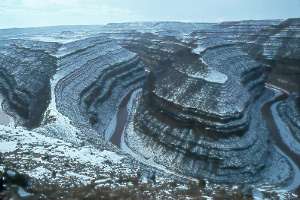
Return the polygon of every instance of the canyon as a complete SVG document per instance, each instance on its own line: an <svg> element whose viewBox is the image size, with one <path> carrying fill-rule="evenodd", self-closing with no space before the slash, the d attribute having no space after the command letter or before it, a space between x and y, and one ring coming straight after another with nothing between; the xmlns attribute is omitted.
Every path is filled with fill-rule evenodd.
<svg viewBox="0 0 300 200"><path fill-rule="evenodd" d="M132 195L142 198L163 198L171 194L184 198L215 198L224 196L246 198L259 196L290 199L299 197L300 187L300 65L300 19L281 20L255 20L215 23L147 22L109 24L102 26L66 26L0 30L0 90L1 94L0 125L0 167L4 197L27 198L90 198L98 196L116 198ZM16 184L16 177L26 180L24 184Z"/></svg>

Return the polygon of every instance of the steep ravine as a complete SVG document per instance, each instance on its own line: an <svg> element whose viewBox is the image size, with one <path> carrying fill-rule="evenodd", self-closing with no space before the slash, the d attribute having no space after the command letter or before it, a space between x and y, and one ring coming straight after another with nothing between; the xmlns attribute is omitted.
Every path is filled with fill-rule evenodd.
<svg viewBox="0 0 300 200"><path fill-rule="evenodd" d="M50 101L50 78L55 73L56 67L56 58L49 53L56 45L55 43L43 45L41 42L16 40L9 41L1 41L0 60L0 87L1 93L5 96L8 101L7 102L14 112L16 112L16 117L19 116L18 120L18 124L30 128L34 128L39 126L42 120L43 115ZM36 77L34 78L28 78L30 77Z"/></svg>
<svg viewBox="0 0 300 200"><path fill-rule="evenodd" d="M285 133L280 133L280 130L277 125L275 121L275 117L272 113L271 107L284 100L288 98L289 97L287 93L274 88L275 94L276 92L275 99L265 104L261 109L263 115L268 127L270 135L273 139L277 147L290 158L291 158L293 162L297 165L298 169L298 176L295 177L296 180L298 180L296 187L294 186L293 190L296 190L299 196L300 186L300 179L299 174L300 164L299 155L294 153L291 149L291 147L285 142L284 141L281 135Z"/></svg>
<svg viewBox="0 0 300 200"><path fill-rule="evenodd" d="M56 197L63 190L75 192L70 188L93 188L81 192L84 194L108 190L137 191L149 197L160 189L164 194L183 191L187 193L181 197L209 196L207 191L219 193L218 187L224 187L228 195L246 197L253 187L262 194L275 192L274 195L289 195L289 190L299 189L299 156L297 152L300 127L296 108L299 52L299 19L283 20L228 22L213 24L174 23L161 22L112 24L106 26L84 27L66 27L66 31L60 31L64 27L55 27L47 29L24 29L24 35L15 30L16 36L10 35L13 31L2 31L0 43L0 87L3 98L3 113L13 117L8 124L0 125L1 152L0 157L0 171L4 170L7 177L7 168L29 176L33 186L43 185L38 191L46 191L48 197ZM276 97L271 89L265 88L266 82L289 91L289 95ZM153 192L147 194L138 188L144 186ZM49 189L53 187L57 188L53 195ZM294 139L293 143L288 142L289 137ZM28 188L23 189L31 194ZM8 39L12 37L21 39Z"/></svg>

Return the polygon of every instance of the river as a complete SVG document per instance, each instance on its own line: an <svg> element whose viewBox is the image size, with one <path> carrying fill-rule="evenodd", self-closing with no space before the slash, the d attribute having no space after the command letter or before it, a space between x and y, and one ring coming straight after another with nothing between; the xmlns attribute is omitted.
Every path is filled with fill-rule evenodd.
<svg viewBox="0 0 300 200"><path fill-rule="evenodd" d="M296 194L300 192L299 182L300 180L300 174L299 170L300 166L300 156L290 149L292 148L283 140L281 131L280 126L278 129L278 117L274 116L274 110L272 113L272 106L274 107L278 103L288 98L289 96L287 92L278 88L268 85L268 87L276 90L278 94L276 98L262 106L261 111L266 122L271 136L276 144L278 152L284 156L292 163L293 167L296 172L295 179L292 184L283 189L290 190L296 190ZM149 160L145 160L130 150L125 143L124 138L125 131L124 130L131 112L132 103L141 89L138 89L126 95L118 107L116 114L114 116L110 122L107 130L104 137L115 145L121 148L126 152L130 154L137 159L147 164L165 171L171 172L163 166L153 163Z"/></svg>
<svg viewBox="0 0 300 200"><path fill-rule="evenodd" d="M115 145L121 148L121 142L122 134L124 130L129 118L133 100L136 98L137 94L141 92L143 90L140 88L138 89L133 91L127 94L123 99L117 109L116 113L111 120L105 133L105 139L108 140Z"/></svg>
<svg viewBox="0 0 300 200"><path fill-rule="evenodd" d="M273 139L276 145L280 150L282 153L282 155L287 156L287 157L292 163L293 167L295 171L295 179L291 185L286 188L288 190L295 190L295 191L298 195L300 191L300 176L299 172L300 164L300 156L292 150L290 146L285 142L283 136L285 133L282 132L282 128L277 126L279 123L280 118L277 116L275 116L275 110L277 109L274 110L279 102L284 100L288 98L289 94L287 92L276 87L273 88L273 87L269 85L269 88L271 88L276 91L281 93L273 100L265 104L261 109L261 111L267 124L267 126L269 130L270 135Z"/></svg>

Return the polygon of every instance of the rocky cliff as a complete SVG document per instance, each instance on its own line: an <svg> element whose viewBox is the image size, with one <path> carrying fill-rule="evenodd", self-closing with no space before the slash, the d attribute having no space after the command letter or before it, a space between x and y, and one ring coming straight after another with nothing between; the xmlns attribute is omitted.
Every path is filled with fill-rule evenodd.
<svg viewBox="0 0 300 200"><path fill-rule="evenodd" d="M21 123L25 126L29 128L37 127L40 123L43 115L50 101L50 79L54 74L56 70L56 58L50 54L58 45L54 43L44 43L32 41L14 40L7 41L0 41L1 46L0 55L0 76L1 83L0 85L1 91L7 99L10 106L21 118Z"/></svg>
<svg viewBox="0 0 300 200"><path fill-rule="evenodd" d="M113 187L125 184L127 188L143 179L154 185L160 182L155 177L155 172L169 181L175 180L185 184L187 180L207 180L212 183L225 184L267 185L287 190L295 190L299 185L299 154L300 128L298 104L300 47L299 38L299 19L229 22L209 24L200 23L160 22L109 24L104 26L83 26L1 30L0 43L0 88L4 98L3 111L14 118L15 123L1 129L0 139L3 143L12 145L1 149L11 157L14 153L22 151L24 156L35 160L30 164L16 158L6 161L11 168L16 162L22 173L30 175L32 170L44 175L52 182L46 173L60 166L52 162L61 149L68 148L62 156L64 161L71 163L69 168L77 173L70 174L64 166L59 176L52 177L54 184L70 181L74 185L97 182L97 187ZM93 175L93 169L102 174L97 162L87 161L82 156L100 160L101 166L106 169L110 177L102 181ZM46 155L46 161L37 162L39 154L34 146L41 134L44 145L42 153L49 151ZM118 175L123 177L128 171L130 181L114 181ZM14 143L21 129L13 126L23 126L20 137L23 141L18 143ZM139 171L148 170L152 171L145 179ZM23 152L28 145L33 154L27 154ZM106 158L101 152L116 152ZM125 153L115 147L104 139L109 140L122 149ZM29 165L29 170L21 169L22 165ZM176 179L165 174L175 173ZM89 171L83 172L84 165L88 166ZM41 183L39 177L34 176L34 180ZM117 175L112 172L120 168ZM53 145L58 141L65 144ZM68 174L67 178L61 179L64 174ZM53 152L48 149L49 144ZM117 162L114 158L120 158Z"/></svg>
<svg viewBox="0 0 300 200"><path fill-rule="evenodd" d="M271 65L271 73L267 81L285 89L291 92L299 91L299 72L299 61L300 50L299 43L299 35L300 19L289 19L279 24L274 25L269 28L260 30L257 34L254 34L249 37L247 41L249 43L256 44L252 46L254 47L248 49L249 54L253 55L262 61Z"/></svg>
<svg viewBox="0 0 300 200"><path fill-rule="evenodd" d="M141 102L137 104L136 112L132 120L132 124L128 126L127 144L138 154L142 154L171 169L187 175L202 178L207 178L215 182L226 183L233 183L242 182L247 183L264 181L269 176L280 156L271 145L266 125L260 121L262 115L259 111L261 106L268 100L264 88L266 68L241 50L240 45L228 44L220 39L215 41L215 45L202 49L198 55L192 52L188 47L184 47L170 55L168 64L158 73L149 71L151 79L144 91ZM278 175L277 183L290 181L291 176L282 176ZM293 170L286 159L282 164L287 169ZM201 38L201 44L210 43ZM264 158L270 156L270 161ZM219 40L221 44L216 44Z"/></svg>

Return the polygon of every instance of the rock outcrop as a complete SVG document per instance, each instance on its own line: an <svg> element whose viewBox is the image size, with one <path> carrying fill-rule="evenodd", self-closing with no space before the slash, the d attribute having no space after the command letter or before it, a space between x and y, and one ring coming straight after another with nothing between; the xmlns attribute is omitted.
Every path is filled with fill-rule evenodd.
<svg viewBox="0 0 300 200"><path fill-rule="evenodd" d="M64 55L59 57L57 77L59 80L55 88L55 92L57 107L60 112L69 118L79 127L84 127L89 123L102 135L108 125L108 123L116 111L117 107L125 96L134 90L142 86L146 74L142 63L137 55L117 45L113 41L100 37L96 37L78 41L64 45L61 51Z"/></svg>
<svg viewBox="0 0 300 200"><path fill-rule="evenodd" d="M145 90L141 101L138 105L132 124L129 128L126 143L136 152L142 154L171 169L187 175L202 178L207 178L215 182L230 183L245 182L243 183L258 182L265 178L264 168L272 168L270 161L264 158L269 157L278 160L278 155L271 150L267 127L258 120L262 118L261 113L257 112L263 104L265 97L261 97L264 91L265 73L265 67L240 50L239 46L222 43L213 47L206 48L197 55L184 48L170 56L169 66L157 73L150 71L151 82L149 81L148 86ZM286 181L292 177L286 176L279 181ZM284 165L290 169L286 160Z"/></svg>
<svg viewBox="0 0 300 200"><path fill-rule="evenodd" d="M153 166L163 170L161 173L177 173L185 176L222 184L265 184L291 190L299 186L297 164L276 146L277 142L269 126L278 119L286 125L295 139L300 142L299 108L297 104L299 87L299 54L300 50L299 39L299 19L229 22L210 24L170 22L158 22L109 24L105 26L77 26L0 30L0 91L5 98L5 113L16 114L16 125L23 125L33 131L4 126L5 134L0 132L0 139L15 145L15 149L5 148L12 156L15 152L26 151L13 142L18 136L23 139L30 138L36 143L41 133L45 144L53 146L52 150L57 153L64 145L55 146L51 138L66 142L66 147L79 154L76 149L84 149L84 154L94 158L99 155L95 151L114 152L123 158L115 165L121 168L126 163L124 170L120 170L119 177L128 170L132 174L147 167L139 163L144 161L152 171ZM271 105L276 101L278 116L273 119L264 119L266 107ZM287 95L284 101L279 91L266 88L265 83L274 88L280 87L295 95ZM118 149L104 139L108 140L116 136L117 143L127 154ZM73 162L81 164L76 173L83 173L84 162ZM38 168L39 162L35 162L29 169ZM29 148L37 154L34 144ZM70 159L80 159L70 153ZM128 154L133 155L139 162L134 161ZM135 166L134 171L130 170L131 163ZM108 166L106 158L102 166ZM93 174L91 180L96 180L97 176ZM95 166L88 164L90 171ZM55 178L56 183L64 181ZM54 158L57 154L47 154ZM21 145L30 145L22 141Z"/></svg>
<svg viewBox="0 0 300 200"><path fill-rule="evenodd" d="M271 67L271 72L269 76L267 81L272 84L276 85L289 91L290 92L300 91L300 81L299 76L300 70L299 66L300 58L299 59L300 51L300 44L299 46L300 38L299 32L300 26L300 19L289 19L279 24L261 30L257 33L250 36L245 41L251 45L247 45L247 52L258 59L262 62L269 64Z"/></svg>
<svg viewBox="0 0 300 200"><path fill-rule="evenodd" d="M278 111L281 117L299 143L299 134L300 126L299 122L300 104L300 69L299 65L300 61L300 36L299 32L300 28L300 19L289 19L278 24L274 25L270 27L264 28L256 34L252 34L246 41L251 44L248 49L247 52L262 62L268 64L271 70L268 76L267 82L276 86L284 89L288 92L293 93L290 97L279 104Z"/></svg>
<svg viewBox="0 0 300 200"><path fill-rule="evenodd" d="M20 117L23 125L29 128L37 127L41 122L44 112L49 104L51 91L50 90L50 78L54 75L56 68L56 58L50 55L50 52L57 47L57 44L44 43L31 41L15 40L11 40L9 41L0 41L1 45L0 54L0 79L1 83L0 85L1 91L8 100L8 102L11 107Z"/></svg>
<svg viewBox="0 0 300 200"><path fill-rule="evenodd" d="M291 97L281 102L278 106L278 108L277 108L280 114L280 116L284 121L287 125L287 126L296 140L300 143L300 113L298 109L297 101L299 97L295 94L294 93Z"/></svg>
<svg viewBox="0 0 300 200"><path fill-rule="evenodd" d="M61 139L70 137L83 132L93 133L90 137L91 141L97 132L92 131L92 126L100 135L99 140L104 133L109 122L123 98L134 90L141 87L145 79L146 73L138 55L127 50L118 45L113 41L104 37L91 37L84 39L80 39L77 35L71 34L66 34L64 40L68 42L59 43L63 39L57 39L59 42L47 42L49 38L40 36L38 39L47 41L35 41L36 37L24 40L3 40L1 43L1 89L12 109L15 110L20 117L20 123L29 128L34 128L38 127L37 131L46 135L57 137ZM50 40L55 40L55 36Z"/></svg>

